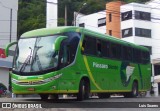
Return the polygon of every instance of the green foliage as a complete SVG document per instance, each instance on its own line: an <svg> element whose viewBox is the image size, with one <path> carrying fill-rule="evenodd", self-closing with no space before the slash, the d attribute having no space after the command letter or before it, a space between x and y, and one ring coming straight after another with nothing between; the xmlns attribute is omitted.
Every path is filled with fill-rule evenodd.
<svg viewBox="0 0 160 111"><path fill-rule="evenodd" d="M19 36L23 33L27 31L39 28L45 27L46 21L46 0L19 0L19 5L18 22L18 34ZM114 0L58 0L58 24L59 26L63 26L65 21L64 18L65 6L67 6L67 23L68 25L72 25L73 21L73 16L74 11L79 12L83 14L89 14L97 12L106 9L106 3L112 1L116 1ZM127 3L134 2L140 2L142 3L147 1L149 0L121 0ZM83 3L87 3L87 5L83 6Z"/></svg>
<svg viewBox="0 0 160 111"><path fill-rule="evenodd" d="M19 5L18 20L18 34L19 36L23 33L27 31L39 28L45 27L46 22L45 24L46 19L45 14L46 16L46 7L45 9L46 5L45 0L19 0Z"/></svg>

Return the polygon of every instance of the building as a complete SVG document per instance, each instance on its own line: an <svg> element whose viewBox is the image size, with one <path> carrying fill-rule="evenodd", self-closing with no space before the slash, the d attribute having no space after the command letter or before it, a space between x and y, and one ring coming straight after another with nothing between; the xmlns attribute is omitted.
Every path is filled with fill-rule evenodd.
<svg viewBox="0 0 160 111"><path fill-rule="evenodd" d="M115 37L120 38L121 38L121 34L120 27L121 29L120 24L120 15L121 17L120 10L120 6L124 4L123 2L119 1L113 1L115 2L110 2L106 4L106 33Z"/></svg>
<svg viewBox="0 0 160 111"><path fill-rule="evenodd" d="M84 15L80 13L76 13L73 15L77 15L73 17L76 18L74 19L76 22L76 26L84 27L91 30L102 33L106 34L119 38L121 37L120 24L120 6L125 3L120 1L116 1L114 2L110 2L106 4L106 10L91 14L87 15Z"/></svg>
<svg viewBox="0 0 160 111"><path fill-rule="evenodd" d="M73 16L76 18L74 19L76 22L76 26L85 27L87 29L88 29L98 32L105 34L106 32L106 11L104 11L106 10L95 13L87 15L84 15L79 13L75 13L76 16Z"/></svg>
<svg viewBox="0 0 160 111"><path fill-rule="evenodd" d="M1 25L0 30L0 48L4 49L6 45L10 43L11 42L17 41L17 21L18 5L18 0L0 0L0 27ZM9 69L10 69L12 64L11 62L13 58L12 57L11 55L10 57L6 58L0 58L0 82L1 82L8 88Z"/></svg>
<svg viewBox="0 0 160 111"><path fill-rule="evenodd" d="M7 88L8 90L9 86L9 70L11 69L12 65L12 63L7 61L0 61L0 83L3 83Z"/></svg>
<svg viewBox="0 0 160 111"><path fill-rule="evenodd" d="M53 27L57 27L58 12L57 6L58 2L58 0L46 0L46 27L49 28Z"/></svg>
<svg viewBox="0 0 160 111"><path fill-rule="evenodd" d="M126 41L134 43L138 45L144 46L150 49L151 57L152 68L152 72L153 80L152 78L153 86L155 91L157 96L158 96L158 83L156 82L160 82L160 40L160 36L159 38L160 33L159 28L160 30L160 0L152 0L146 4L132 3L126 4L121 6L121 29L122 39ZM159 86L160 88L160 83Z"/></svg>

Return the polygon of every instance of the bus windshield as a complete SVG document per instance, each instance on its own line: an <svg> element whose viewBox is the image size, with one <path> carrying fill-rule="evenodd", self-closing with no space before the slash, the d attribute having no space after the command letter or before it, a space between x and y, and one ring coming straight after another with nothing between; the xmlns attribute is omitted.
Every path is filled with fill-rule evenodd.
<svg viewBox="0 0 160 111"><path fill-rule="evenodd" d="M13 69L14 71L23 72L36 72L53 68L56 68L58 64L58 51L57 53L54 49L54 43L57 37L58 37L57 35L55 36L38 37L32 38L28 38L20 39L18 43L14 60L13 65Z"/></svg>

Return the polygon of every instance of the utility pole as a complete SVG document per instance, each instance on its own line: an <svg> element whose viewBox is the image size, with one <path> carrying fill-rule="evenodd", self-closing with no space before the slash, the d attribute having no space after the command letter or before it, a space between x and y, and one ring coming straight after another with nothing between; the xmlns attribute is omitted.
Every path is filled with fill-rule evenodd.
<svg viewBox="0 0 160 111"><path fill-rule="evenodd" d="M87 6L87 3L83 3L79 10L75 15L74 20L74 26L76 26L76 23L77 17L80 12L84 7L86 4Z"/></svg>
<svg viewBox="0 0 160 111"><path fill-rule="evenodd" d="M12 7L10 10L10 39L9 40L11 44L12 31Z"/></svg>
<svg viewBox="0 0 160 111"><path fill-rule="evenodd" d="M67 5L65 5L65 26L67 26Z"/></svg>

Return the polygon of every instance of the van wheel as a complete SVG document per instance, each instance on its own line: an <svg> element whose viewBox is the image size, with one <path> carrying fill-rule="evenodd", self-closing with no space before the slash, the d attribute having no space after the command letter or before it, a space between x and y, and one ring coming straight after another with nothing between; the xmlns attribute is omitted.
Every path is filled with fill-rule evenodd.
<svg viewBox="0 0 160 111"><path fill-rule="evenodd" d="M79 91L77 95L77 100L81 101L85 99L88 99L89 98L90 90L90 86L88 82L83 79L80 81L79 90Z"/></svg>
<svg viewBox="0 0 160 111"><path fill-rule="evenodd" d="M40 94L41 100L48 100L49 95L47 94Z"/></svg>

